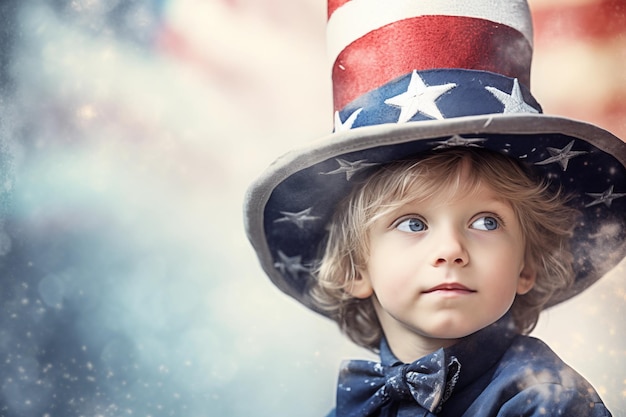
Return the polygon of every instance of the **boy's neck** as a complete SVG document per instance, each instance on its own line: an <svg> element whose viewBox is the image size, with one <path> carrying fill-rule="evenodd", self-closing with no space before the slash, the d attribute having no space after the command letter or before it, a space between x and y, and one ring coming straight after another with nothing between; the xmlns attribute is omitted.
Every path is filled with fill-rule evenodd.
<svg viewBox="0 0 626 417"><path fill-rule="evenodd" d="M374 295L373 303L387 343L391 351L396 358L405 363L411 363L440 349L449 347L457 343L458 339L454 338L436 338L421 334L413 329L409 330L400 325L389 315L384 313L382 307Z"/></svg>
<svg viewBox="0 0 626 417"><path fill-rule="evenodd" d="M458 339L428 339L416 337L411 340L406 340L397 341L392 337L386 339L390 349L394 356L404 363L411 363L440 349L449 347L457 343Z"/></svg>

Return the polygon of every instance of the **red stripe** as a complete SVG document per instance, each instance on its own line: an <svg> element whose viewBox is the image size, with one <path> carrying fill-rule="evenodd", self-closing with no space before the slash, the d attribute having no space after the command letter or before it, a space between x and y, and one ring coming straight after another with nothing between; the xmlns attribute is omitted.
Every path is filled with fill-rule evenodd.
<svg viewBox="0 0 626 417"><path fill-rule="evenodd" d="M160 32L155 42L157 47L167 53L181 61L185 62L194 67L201 69L203 73L209 74L213 77L218 77L222 83L239 83L238 75L227 65L225 65L224 60L219 57L211 56L204 51L197 49L185 36L174 29L166 26Z"/></svg>
<svg viewBox="0 0 626 417"><path fill-rule="evenodd" d="M533 11L533 17L536 37L539 42L550 42L560 38L574 38L586 40L603 40L613 38L626 32L626 2L622 0L600 0L592 3L573 6L550 6Z"/></svg>
<svg viewBox="0 0 626 417"><path fill-rule="evenodd" d="M485 20L472 18L448 16L423 16L395 22L371 32L351 44L341 52L333 66L334 110L339 110L359 96L415 69L420 70L443 68L457 68L490 71L516 78L526 86L530 86L530 65L532 48L521 33L509 27Z"/></svg>
<svg viewBox="0 0 626 417"><path fill-rule="evenodd" d="M328 0L327 5L327 16L329 19L334 12L334 11L346 3L347 3L351 0Z"/></svg>

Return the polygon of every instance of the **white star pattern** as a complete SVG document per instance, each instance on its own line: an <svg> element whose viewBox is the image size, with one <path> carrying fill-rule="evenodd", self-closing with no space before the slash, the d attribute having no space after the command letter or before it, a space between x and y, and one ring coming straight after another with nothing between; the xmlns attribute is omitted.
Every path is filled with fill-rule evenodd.
<svg viewBox="0 0 626 417"><path fill-rule="evenodd" d="M296 213L283 211L279 212L284 216L273 221L274 223L285 222L290 222L296 225L299 229L304 229L305 222L319 219L319 217L310 215L312 210L312 207Z"/></svg>
<svg viewBox="0 0 626 417"><path fill-rule="evenodd" d="M577 156L582 155L588 153L585 151L572 151L572 149L574 142L573 140L567 145L561 149L549 147L546 148L552 156L542 161L535 163L537 165L545 165L556 162L560 164L563 171L566 171L568 166L569 160Z"/></svg>
<svg viewBox="0 0 626 417"><path fill-rule="evenodd" d="M438 141L434 142L437 146L433 148L434 150L445 149L453 147L475 147L480 148L480 144L487 140L484 138L464 138L459 135L454 135L446 140Z"/></svg>
<svg viewBox="0 0 626 417"><path fill-rule="evenodd" d="M518 80L514 78L514 84L510 95L494 87L484 87L504 105L504 109L503 113L538 113L538 110L527 104L524 100Z"/></svg>
<svg viewBox="0 0 626 417"><path fill-rule="evenodd" d="M310 269L303 265L301 261L301 256L289 257L279 250L278 254L280 261L275 263L274 266L283 276L287 273L292 277L297 278L300 272L306 273L310 273Z"/></svg>
<svg viewBox="0 0 626 417"><path fill-rule="evenodd" d="M379 165L376 163L368 163L367 160L360 160L352 162L337 158L336 160L340 167L332 171L320 173L326 175L338 174L345 173L347 182L348 180L349 182L353 175L360 171L369 167Z"/></svg>
<svg viewBox="0 0 626 417"><path fill-rule="evenodd" d="M364 108L359 108L349 115L345 122L342 122L338 111L335 112L335 117L334 122L335 132L338 132L350 130L359 114Z"/></svg>
<svg viewBox="0 0 626 417"><path fill-rule="evenodd" d="M614 187L612 184L609 189L602 193L587 193L585 194L596 199L590 203L585 205L585 207L589 207L604 203L606 207L610 208L613 200L619 198L626 197L626 193L613 193Z"/></svg>
<svg viewBox="0 0 626 417"><path fill-rule="evenodd" d="M435 86L427 86L419 75L414 69L406 92L385 100L385 104L400 108L400 114L397 123L403 123L407 122L418 113L424 114L434 119L442 119L444 118L435 102L439 97L456 86L457 84L451 83Z"/></svg>

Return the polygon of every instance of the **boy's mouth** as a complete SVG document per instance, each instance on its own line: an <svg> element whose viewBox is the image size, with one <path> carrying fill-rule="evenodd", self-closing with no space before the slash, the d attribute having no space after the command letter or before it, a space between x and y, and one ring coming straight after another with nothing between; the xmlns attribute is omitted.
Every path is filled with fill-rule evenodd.
<svg viewBox="0 0 626 417"><path fill-rule="evenodd" d="M422 292L425 294L437 292L461 293L468 293L466 294L477 292L461 284L457 283L444 283L431 288Z"/></svg>

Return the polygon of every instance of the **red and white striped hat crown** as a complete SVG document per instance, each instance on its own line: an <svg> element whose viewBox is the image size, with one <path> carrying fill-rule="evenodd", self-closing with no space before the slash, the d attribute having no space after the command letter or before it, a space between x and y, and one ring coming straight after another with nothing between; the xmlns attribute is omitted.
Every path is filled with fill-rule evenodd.
<svg viewBox="0 0 626 417"><path fill-rule="evenodd" d="M575 284L554 294L548 304L556 304L584 290L626 256L626 144L609 132L587 123L543 114L529 90L532 53L532 23L529 9L525 0L328 0L328 47L331 55L335 114L335 132L285 155L272 164L248 190L245 205L245 222L248 236L266 273L279 288L314 310L308 291L315 279L312 271L319 262L320 247L326 239L327 225L339 201L348 194L356 181L386 163L418 156L423 152L450 147L482 147L520 159L576 197L572 202L584 215L571 242L577 262Z"/></svg>
<svg viewBox="0 0 626 417"><path fill-rule="evenodd" d="M452 68L493 72L513 78L529 88L533 41L531 14L525 0L463 0L439 0L435 1L415 0L396 0L384 2L377 0L328 0L328 13L327 36L329 56L333 63L332 70L335 110L340 110L347 104L363 94L414 70L422 71L432 69Z"/></svg>

